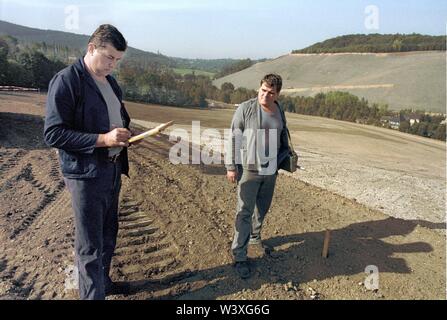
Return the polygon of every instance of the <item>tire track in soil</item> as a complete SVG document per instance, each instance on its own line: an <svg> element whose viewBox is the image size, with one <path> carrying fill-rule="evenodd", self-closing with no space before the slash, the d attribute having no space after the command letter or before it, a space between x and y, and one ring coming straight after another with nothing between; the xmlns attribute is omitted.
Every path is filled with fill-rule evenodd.
<svg viewBox="0 0 447 320"><path fill-rule="evenodd" d="M182 186L180 180L177 176L179 172L173 172L172 165L168 164L169 159L160 159L160 157L151 157L148 155L143 155L143 151L134 151L138 156L149 164L148 168L152 171L147 174L155 173L164 180L165 186L176 187L175 202L178 204L188 203L192 201L193 205L197 206L200 212L200 216L206 216L211 226L210 230L217 230L219 234L217 239L214 232L209 233L213 240L220 241L223 236L230 239L232 234L228 223L225 219L223 213L222 206L219 202L216 195L209 195L214 188L202 173L207 170L204 165L190 166L182 166L181 170L185 170L189 181L192 185L186 187ZM146 147L144 152L150 153L151 149L143 142L143 146Z"/></svg>
<svg viewBox="0 0 447 320"><path fill-rule="evenodd" d="M20 161L28 152L22 149L20 149L14 153L11 152L13 151L4 150L0 151L0 180L1 182L1 178L5 176L8 172L8 171L12 170L17 166Z"/></svg>
<svg viewBox="0 0 447 320"><path fill-rule="evenodd" d="M58 219L56 221L61 224L55 224L55 216L65 213L70 212L70 197L68 191L65 191L44 211L30 228L13 240L19 249L6 251L4 271L0 273L4 281L9 281L12 285L12 292L14 296L22 298L34 300L45 299L60 299L66 297L66 293L64 290L64 284L66 277L64 271L72 262L73 258L74 238L72 233L63 232L66 236L62 241L58 241L57 236L53 238L47 239L48 235L60 233L62 228L62 221Z"/></svg>
<svg viewBox="0 0 447 320"><path fill-rule="evenodd" d="M42 195L43 197L34 209L26 214L20 223L19 226L13 229L10 239L13 239L32 225L38 216L43 212L45 208L55 200L60 192L64 189L65 185L58 172L58 164L53 153L48 154L50 169L47 176L43 179L37 179L33 173L33 166L30 162L21 170L18 176L14 177L15 181L22 179L31 184L34 190L38 190Z"/></svg>
<svg viewBox="0 0 447 320"><path fill-rule="evenodd" d="M196 277L197 272L208 266L202 257L208 259L216 252L220 254L218 261L213 260L214 264L227 263L230 258L228 247L232 234L231 223L227 218L216 195L210 196L214 189L203 176L199 166L174 166L166 158L167 154L166 149L169 145L162 141L150 143L143 141L139 147L131 150L131 180L124 179L120 215L120 230L117 249L112 270L116 270L116 276L121 281L130 281L134 293L125 297L127 299L157 299L174 298L203 285L205 274ZM194 243L202 236L207 248L202 253L203 245ZM193 277L194 281L189 284L188 279Z"/></svg>
<svg viewBox="0 0 447 320"><path fill-rule="evenodd" d="M53 150L47 149L43 151L32 151L28 153L19 153L19 157L14 160L6 159L6 167L12 169L6 174L7 178L0 186L4 190L15 190L18 185L25 190L29 190L25 194L37 200L37 205L23 210L24 214L18 219L16 217L8 242L15 245L4 248L0 276L5 287L0 290L2 294L7 293L12 299L47 299L60 298L64 296L63 286L65 277L62 271L67 263L66 258L71 256L73 245L65 244L74 242L72 234L64 231L65 237L61 242L56 235L61 232L64 220L70 220L71 207L69 194L64 189L64 183L60 174L56 154ZM15 211L10 211L13 218Z"/></svg>
<svg viewBox="0 0 447 320"><path fill-rule="evenodd" d="M51 299L55 298L59 299L67 297L68 292L64 288L65 281L67 276L66 272L74 263L74 228L72 216L71 199L68 190L63 190L56 198L38 217L32 227L31 234L36 234L45 229L54 229L58 232L64 235L64 239L43 239L43 249L51 253L51 264L56 267L49 271L44 277L39 276L38 281L32 288L32 294L29 299ZM62 213L65 215L60 219L54 219ZM50 234L45 231L44 234ZM60 230L65 229L65 231Z"/></svg>
<svg viewBox="0 0 447 320"><path fill-rule="evenodd" d="M123 281L127 281L131 283L131 293L138 295L140 293L148 297L152 296L151 292L157 287L159 288L168 279L174 280L172 276L183 272L179 256L179 248L174 239L163 231L163 224L158 218L156 214L150 214L141 207L142 203L134 200L131 193L125 191L122 196L119 214L119 222L120 226L118 236L117 247L112 262L112 278L117 278ZM132 294L126 298L131 298Z"/></svg>
<svg viewBox="0 0 447 320"><path fill-rule="evenodd" d="M175 283L191 275L190 271L182 267L181 262L180 248L174 237L167 233L166 225L170 220L166 218L166 206L157 202L153 193L147 195L147 190L136 190L135 185L141 185L137 178L134 182L128 181L124 184L120 215L120 229L116 254L114 258L114 269L120 279L131 282L134 295L125 298L156 298L155 290L160 295L167 294L174 295L178 293ZM133 170L139 172L134 176L143 177L151 177L156 172L160 173L157 177L157 182L165 185L178 184L168 176L161 174L161 168L154 159L134 150L134 156L130 159ZM146 194L144 201L135 200ZM143 160L145 162L144 166L140 164ZM182 198L183 202L187 200Z"/></svg>

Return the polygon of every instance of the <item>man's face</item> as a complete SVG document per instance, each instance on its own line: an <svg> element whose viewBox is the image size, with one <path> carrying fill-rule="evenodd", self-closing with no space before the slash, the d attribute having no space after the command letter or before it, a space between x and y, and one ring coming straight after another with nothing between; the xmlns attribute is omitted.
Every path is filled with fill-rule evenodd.
<svg viewBox="0 0 447 320"><path fill-rule="evenodd" d="M263 83L260 88L258 92L258 100L261 105L267 107L273 106L275 101L277 100L279 94L276 90L276 88L268 86L266 83Z"/></svg>
<svg viewBox="0 0 447 320"><path fill-rule="evenodd" d="M95 74L99 76L104 77L108 75L113 72L116 67L118 62L123 58L124 52L116 50L112 45L108 44L104 46L96 46L93 44L89 44L89 54L91 54L91 65L90 67Z"/></svg>

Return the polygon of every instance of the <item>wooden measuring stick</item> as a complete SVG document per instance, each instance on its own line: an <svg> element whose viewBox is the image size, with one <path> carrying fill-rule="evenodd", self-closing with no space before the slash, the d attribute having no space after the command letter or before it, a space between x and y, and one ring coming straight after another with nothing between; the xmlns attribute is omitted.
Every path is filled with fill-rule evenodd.
<svg viewBox="0 0 447 320"><path fill-rule="evenodd" d="M322 253L322 257L327 258L328 254L329 245L330 239L330 230L328 229L325 231L325 235L323 248Z"/></svg>
<svg viewBox="0 0 447 320"><path fill-rule="evenodd" d="M152 129L138 135L130 138L128 141L130 143L140 140L149 136L151 136L155 135L159 133L166 128L170 126L175 122L171 121L166 123L165 123L158 126Z"/></svg>

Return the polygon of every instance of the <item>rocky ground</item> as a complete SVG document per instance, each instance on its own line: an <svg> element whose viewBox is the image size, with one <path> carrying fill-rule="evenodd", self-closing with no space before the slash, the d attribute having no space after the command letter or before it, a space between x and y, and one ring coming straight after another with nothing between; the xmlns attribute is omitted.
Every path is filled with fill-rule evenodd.
<svg viewBox="0 0 447 320"><path fill-rule="evenodd" d="M124 178L120 211L120 229L112 276L115 280L130 282L131 294L108 297L112 299L396 299L446 299L445 223L422 217L399 219L370 208L356 201L284 174L279 177L272 207L266 219L262 237L275 250L269 255L252 254L251 264L255 274L248 280L239 280L232 267L230 250L236 201L235 187L226 181L222 165L172 165L167 158L172 144L165 135L154 138L148 138L141 145L130 148L131 179ZM62 180L55 151L45 146L42 140L44 96L0 94L0 236L0 297L4 299L72 299L70 276L73 262L73 222L69 197ZM376 266L379 271L378 290L368 290L364 284L367 266ZM325 229L332 230L328 258L321 258Z"/></svg>

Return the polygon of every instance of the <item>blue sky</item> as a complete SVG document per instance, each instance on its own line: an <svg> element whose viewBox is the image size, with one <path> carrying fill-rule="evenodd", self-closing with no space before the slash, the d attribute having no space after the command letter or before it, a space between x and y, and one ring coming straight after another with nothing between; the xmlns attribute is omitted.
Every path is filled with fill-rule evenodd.
<svg viewBox="0 0 447 320"><path fill-rule="evenodd" d="M171 56L190 58L273 58L335 36L356 33L418 33L436 35L445 35L447 19L447 1L443 0L312 0L278 0L274 1L258 0L150 0L146 1L134 0L127 1L115 0L102 1L94 0L0 0L0 20L37 28L65 31L90 35L100 23L112 23L124 34L130 46Z"/></svg>

